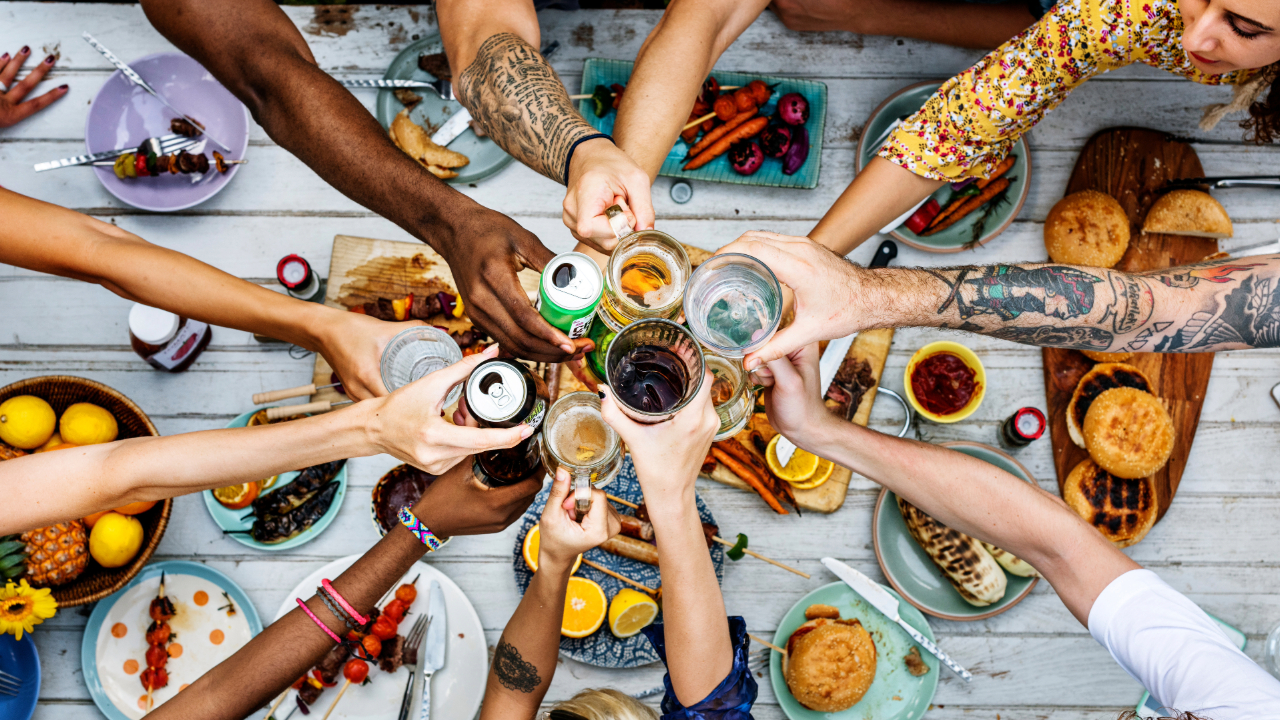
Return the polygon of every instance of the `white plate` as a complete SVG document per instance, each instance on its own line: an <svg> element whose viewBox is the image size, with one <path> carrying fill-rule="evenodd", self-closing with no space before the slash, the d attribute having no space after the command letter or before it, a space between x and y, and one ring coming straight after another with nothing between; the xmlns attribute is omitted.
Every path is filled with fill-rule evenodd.
<svg viewBox="0 0 1280 720"><path fill-rule="evenodd" d="M488 651L481 622L473 606L458 586L442 572L422 562L416 562L395 585L407 582L420 575L416 584L418 596L410 610L411 615L426 612L428 591L432 580L438 580L445 594L448 626L445 665L432 679L432 718L440 720L468 720L477 714L483 697L488 668ZM404 667L391 676L371 666L369 685L350 687L329 720L379 719L396 718L410 673ZM311 598L323 578L335 579L361 556L353 555L332 562L307 577L292 590L275 617L276 621L298 606L295 600ZM326 711L336 693L326 690L313 710ZM296 703L292 691L280 708L286 708ZM413 625L401 623L402 631L407 632Z"/></svg>

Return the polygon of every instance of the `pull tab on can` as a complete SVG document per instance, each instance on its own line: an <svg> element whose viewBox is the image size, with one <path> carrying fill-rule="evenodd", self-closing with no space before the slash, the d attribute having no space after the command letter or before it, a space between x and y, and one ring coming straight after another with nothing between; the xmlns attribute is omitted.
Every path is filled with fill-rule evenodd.
<svg viewBox="0 0 1280 720"><path fill-rule="evenodd" d="M605 212L616 238L620 240L627 235L634 232L634 228L621 205L613 205L606 209Z"/></svg>
<svg viewBox="0 0 1280 720"><path fill-rule="evenodd" d="M570 339L585 337L590 331L595 311L604 289L603 273L593 259L581 253L567 252L556 256L546 266L540 280L538 311L551 325L565 332Z"/></svg>

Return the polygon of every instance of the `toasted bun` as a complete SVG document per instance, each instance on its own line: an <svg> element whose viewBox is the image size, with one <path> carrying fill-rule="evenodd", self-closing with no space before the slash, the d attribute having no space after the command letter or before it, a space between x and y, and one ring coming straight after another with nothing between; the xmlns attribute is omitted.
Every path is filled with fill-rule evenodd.
<svg viewBox="0 0 1280 720"><path fill-rule="evenodd" d="M1121 363L1133 357L1135 353L1129 352L1111 353L1086 350L1079 350L1083 354L1096 362L1113 363Z"/></svg>
<svg viewBox="0 0 1280 720"><path fill-rule="evenodd" d="M872 684L876 669L876 648L869 634L857 620L845 621L818 619L806 623L796 631L810 627L793 642L787 643L790 649L784 664L784 677L793 696L805 707L820 712L839 712L853 706L863 697Z"/></svg>
<svg viewBox="0 0 1280 720"><path fill-rule="evenodd" d="M1096 528L1111 542L1122 549L1140 541L1154 525L1158 511L1157 495L1153 478L1123 479L1110 474L1091 459L1082 460L1072 471L1064 484L1063 499L1077 514Z"/></svg>
<svg viewBox="0 0 1280 720"><path fill-rule="evenodd" d="M1151 475L1165 465L1172 451L1174 434L1171 418L1159 399L1147 392L1130 387L1118 387L1104 392L1095 399L1086 414L1083 426L1086 448L1091 456L1103 469L1121 478L1141 478Z"/></svg>
<svg viewBox="0 0 1280 720"><path fill-rule="evenodd" d="M817 618L840 619L840 613L839 609L829 605L821 604L814 604L805 609L805 616L806 620L812 620Z"/></svg>
<svg viewBox="0 0 1280 720"><path fill-rule="evenodd" d="M1136 367L1121 363L1103 363L1096 365L1081 378L1066 411L1067 428L1072 441L1081 447L1086 447L1082 429L1086 414L1096 397L1107 390L1118 387L1132 387L1147 392L1152 392L1150 380Z"/></svg>
<svg viewBox="0 0 1280 720"><path fill-rule="evenodd" d="M1143 233L1159 233L1211 238L1226 238L1234 236L1232 222L1225 208L1215 199L1207 193L1195 190L1174 190L1159 198L1147 214L1142 229Z"/></svg>
<svg viewBox="0 0 1280 720"><path fill-rule="evenodd" d="M1097 191L1085 190L1065 197L1052 208L1045 221L1044 237L1049 256L1054 262L1097 267L1112 267L1121 259L1128 247L1130 236L1129 220L1122 207L1113 197Z"/></svg>

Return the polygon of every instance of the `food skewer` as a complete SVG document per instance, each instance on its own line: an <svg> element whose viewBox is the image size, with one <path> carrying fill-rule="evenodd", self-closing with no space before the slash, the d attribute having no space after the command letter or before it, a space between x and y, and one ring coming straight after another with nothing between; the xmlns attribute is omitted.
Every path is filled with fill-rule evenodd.
<svg viewBox="0 0 1280 720"><path fill-rule="evenodd" d="M592 99L593 95L591 94L573 94L568 97L572 100ZM732 90L737 89L742 86L720 86L720 90ZM617 93L610 93L610 97L615 97Z"/></svg>
<svg viewBox="0 0 1280 720"><path fill-rule="evenodd" d="M786 650L751 633L747 633L748 637L752 640L769 648L785 656L787 654Z"/></svg>
<svg viewBox="0 0 1280 720"><path fill-rule="evenodd" d="M291 688L287 688L276 700L269 710L265 717L268 718L273 718L275 712L287 697Z"/></svg>
<svg viewBox="0 0 1280 720"><path fill-rule="evenodd" d="M584 557L582 563L607 575L631 585L655 597L660 595L660 589L656 590L600 565Z"/></svg>
<svg viewBox="0 0 1280 720"><path fill-rule="evenodd" d="M252 396L252 404L259 405L295 397L314 395L320 389L339 387L342 383L334 383L326 385L318 386L313 383L292 388L257 393Z"/></svg>
<svg viewBox="0 0 1280 720"><path fill-rule="evenodd" d="M275 407L266 409L266 415L268 420L280 419L308 413L326 412L338 406L350 404L354 402L353 400L334 401L318 401L304 404Z"/></svg>
<svg viewBox="0 0 1280 720"><path fill-rule="evenodd" d="M322 720L327 720L340 701L352 683L361 683L367 678L369 667L366 662L358 658L352 658L345 663L343 669L344 683L323 717Z"/></svg>
<svg viewBox="0 0 1280 720"><path fill-rule="evenodd" d="M162 571L156 598L150 602L149 615L153 621L147 632L148 648L146 660L148 666L139 679L147 691L145 713L149 713L153 708L153 691L168 685L167 673L164 668L167 663L170 638L170 629L167 621L177 613L171 601L167 599L165 592L165 582L166 574ZM157 659L151 658L153 649L159 649L161 657Z"/></svg>
<svg viewBox="0 0 1280 720"><path fill-rule="evenodd" d="M718 117L714 111L704 116L691 121L682 127L681 132L688 130L706 121Z"/></svg>
<svg viewBox="0 0 1280 720"><path fill-rule="evenodd" d="M809 574L774 560L754 551L745 548L741 548L744 553L771 564L808 579L812 576ZM617 502L632 509L639 509L639 505L622 499L616 496L610 494L606 494L607 499ZM715 534L712 540L728 547L735 547L736 543L727 540Z"/></svg>

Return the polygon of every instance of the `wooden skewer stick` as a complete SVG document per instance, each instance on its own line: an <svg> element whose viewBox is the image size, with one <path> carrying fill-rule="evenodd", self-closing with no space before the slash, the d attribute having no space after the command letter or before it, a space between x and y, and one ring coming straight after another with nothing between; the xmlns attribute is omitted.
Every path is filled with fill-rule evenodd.
<svg viewBox="0 0 1280 720"><path fill-rule="evenodd" d="M582 563L588 566L614 578L629 584L651 595L657 596L660 591L651 588L638 582L589 560L584 557Z"/></svg>
<svg viewBox="0 0 1280 720"><path fill-rule="evenodd" d="M313 383L292 388L257 393L252 396L252 402L256 405L265 404L285 399L296 397L313 395L320 389L336 387L341 383L318 386Z"/></svg>
<svg viewBox="0 0 1280 720"><path fill-rule="evenodd" d="M747 633L750 639L771 649L785 656L787 654L784 649L753 634Z"/></svg>
<svg viewBox="0 0 1280 720"><path fill-rule="evenodd" d="M344 683L336 697L321 720L327 720L341 699L343 695L352 683L349 679L345 679Z"/></svg>
<svg viewBox="0 0 1280 720"><path fill-rule="evenodd" d="M312 413L327 412L335 407L352 403L352 399L337 402L323 401L317 401L304 404L273 407L266 410L267 420L274 420L302 414Z"/></svg>
<svg viewBox="0 0 1280 720"><path fill-rule="evenodd" d="M576 94L568 96L572 100L576 100L589 99L593 97L593 94ZM721 91L737 89L742 86L720 86ZM610 97L616 97L616 93L610 93Z"/></svg>
<svg viewBox="0 0 1280 720"><path fill-rule="evenodd" d="M682 132L700 124L708 120L716 117L716 112L712 112L702 117L694 120L688 123L682 128Z"/></svg>
<svg viewBox="0 0 1280 720"><path fill-rule="evenodd" d="M757 552L744 548L742 552L784 569L808 579L812 578L809 574L779 562L773 560ZM606 497L611 500L633 509L638 509L638 505L606 493ZM732 548L736 543L727 540L718 536L713 536L713 540L721 544Z"/></svg>
<svg viewBox="0 0 1280 720"><path fill-rule="evenodd" d="M268 718L272 718L275 712L289 694L289 689L286 689L279 697L271 707L265 717Z"/></svg>

